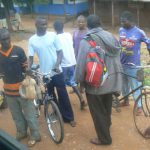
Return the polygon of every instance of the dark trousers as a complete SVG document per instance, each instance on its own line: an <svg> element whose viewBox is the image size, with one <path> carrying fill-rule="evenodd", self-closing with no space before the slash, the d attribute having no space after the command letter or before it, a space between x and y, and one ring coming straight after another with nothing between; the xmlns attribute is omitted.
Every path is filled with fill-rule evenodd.
<svg viewBox="0 0 150 150"><path fill-rule="evenodd" d="M58 97L58 101L56 102L58 105L62 115L64 121L67 122L73 121L74 119L73 111L71 106L68 94L66 88L63 75L61 72L60 74L53 76L51 81L48 85L48 92L49 94L53 94L55 100L57 99L55 94L54 89L56 87Z"/></svg>
<svg viewBox="0 0 150 150"><path fill-rule="evenodd" d="M88 103L91 115L92 116L95 128L98 138L103 144L111 144L112 142L112 140L110 134L111 117L112 101L112 94L100 95L94 95L88 94L86 93Z"/></svg>

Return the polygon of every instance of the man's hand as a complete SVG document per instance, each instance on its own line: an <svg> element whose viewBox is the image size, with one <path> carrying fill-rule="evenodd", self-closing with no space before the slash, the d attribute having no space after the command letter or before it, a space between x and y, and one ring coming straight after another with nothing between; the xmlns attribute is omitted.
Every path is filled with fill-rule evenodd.
<svg viewBox="0 0 150 150"><path fill-rule="evenodd" d="M60 72L59 66L55 66L54 69L51 69L57 73L61 73Z"/></svg>
<svg viewBox="0 0 150 150"><path fill-rule="evenodd" d="M54 71L57 73L60 73L60 71L59 67L61 63L63 55L63 51L62 50L58 50L60 51L57 51L57 60L55 66L53 70Z"/></svg>
<svg viewBox="0 0 150 150"><path fill-rule="evenodd" d="M32 72L31 68L27 68L25 72L26 74L30 76L31 74L32 76Z"/></svg>

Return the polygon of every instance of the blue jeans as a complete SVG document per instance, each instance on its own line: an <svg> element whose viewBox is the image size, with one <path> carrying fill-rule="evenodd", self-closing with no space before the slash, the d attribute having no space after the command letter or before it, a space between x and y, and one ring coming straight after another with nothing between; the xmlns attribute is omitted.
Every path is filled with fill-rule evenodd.
<svg viewBox="0 0 150 150"><path fill-rule="evenodd" d="M74 74L75 70L75 66L70 66L72 67L62 67L63 71L63 72L65 83L68 87L69 86L74 87L78 85L76 84Z"/></svg>
<svg viewBox="0 0 150 150"><path fill-rule="evenodd" d="M125 96L129 94L131 90L135 90L137 87L141 86L141 82L139 82L137 81L136 76L138 69L134 67L124 66L123 65L123 70L125 74L124 76L123 74L123 84L122 91L122 95ZM133 94L134 101L135 99L136 101L138 97L141 93L141 90L140 89L136 90ZM138 106L139 107L143 106L141 105L141 101L139 101ZM136 78L132 78L133 77L134 77Z"/></svg>

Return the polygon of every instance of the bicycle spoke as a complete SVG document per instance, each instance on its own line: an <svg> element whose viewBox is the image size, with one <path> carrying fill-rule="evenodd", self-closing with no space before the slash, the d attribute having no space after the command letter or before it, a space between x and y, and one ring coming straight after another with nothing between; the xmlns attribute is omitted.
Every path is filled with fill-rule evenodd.
<svg viewBox="0 0 150 150"><path fill-rule="evenodd" d="M48 129L52 138L55 141L53 142L60 143L61 143L63 139L64 136L63 125L62 119L58 108L56 104L53 102L49 102L51 103L47 103L46 106L46 118Z"/></svg>
<svg viewBox="0 0 150 150"><path fill-rule="evenodd" d="M134 117L134 122L136 127L138 131L142 136L146 138L150 138L150 137L146 137L145 135L145 131L150 127L150 114L149 110L150 106L150 99L147 97L150 97L150 94L147 92L142 93L141 95L135 104L133 113ZM139 108L139 104L140 102L142 103L142 107Z"/></svg>

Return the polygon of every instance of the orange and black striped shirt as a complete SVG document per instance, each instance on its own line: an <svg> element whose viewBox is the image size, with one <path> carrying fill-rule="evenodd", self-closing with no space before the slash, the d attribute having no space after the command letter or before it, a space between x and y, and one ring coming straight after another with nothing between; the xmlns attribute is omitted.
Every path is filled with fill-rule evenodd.
<svg viewBox="0 0 150 150"><path fill-rule="evenodd" d="M23 65L27 62L27 58L24 51L21 47L16 46L12 46L10 49L5 52L0 49L0 73L1 73L5 76L3 77L4 87L4 91L6 95L13 96L19 96L19 88L20 84L24 78L23 72L25 71L25 65Z"/></svg>

